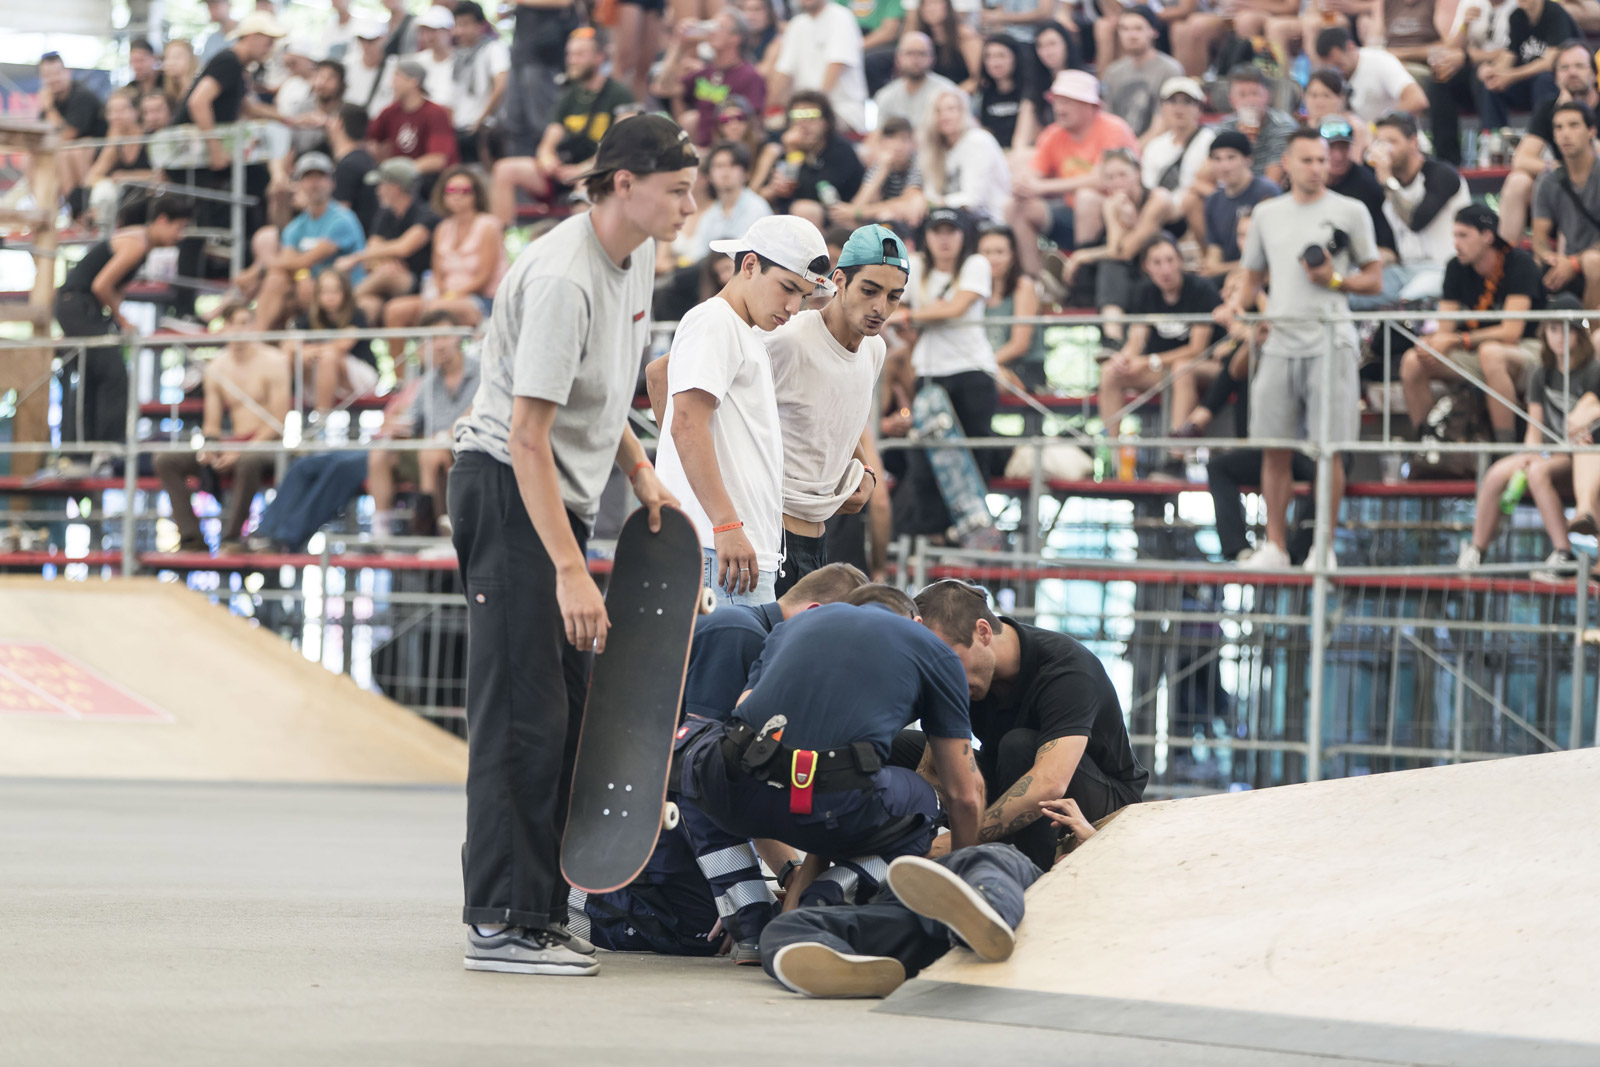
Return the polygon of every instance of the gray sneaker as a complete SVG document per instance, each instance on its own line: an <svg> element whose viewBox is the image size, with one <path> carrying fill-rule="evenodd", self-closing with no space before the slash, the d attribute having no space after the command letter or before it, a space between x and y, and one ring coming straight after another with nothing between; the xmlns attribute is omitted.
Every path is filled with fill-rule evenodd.
<svg viewBox="0 0 1600 1067"><path fill-rule="evenodd" d="M913 912L945 925L983 960L989 962L1004 961L1011 956L1015 943L1014 932L978 891L946 867L921 857L904 856L896 859L889 866L887 880L899 901Z"/></svg>
<svg viewBox="0 0 1600 1067"><path fill-rule="evenodd" d="M761 954L758 940L735 942L728 956L735 965L761 965Z"/></svg>
<svg viewBox="0 0 1600 1067"><path fill-rule="evenodd" d="M582 955L592 957L596 956L597 950L593 943L570 929L563 923L557 922L548 927L546 932L550 934L553 939L567 948Z"/></svg>
<svg viewBox="0 0 1600 1067"><path fill-rule="evenodd" d="M600 964L594 957L576 952L550 931L511 927L495 935L483 936L469 924L467 949L463 960L467 970L530 974L583 976L597 974Z"/></svg>

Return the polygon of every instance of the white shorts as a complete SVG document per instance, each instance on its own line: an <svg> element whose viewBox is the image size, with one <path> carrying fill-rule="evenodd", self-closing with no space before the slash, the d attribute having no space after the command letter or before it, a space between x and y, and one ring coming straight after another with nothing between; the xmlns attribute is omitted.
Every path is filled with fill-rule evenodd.
<svg viewBox="0 0 1600 1067"><path fill-rule="evenodd" d="M342 399L361 396L372 392L378 383L378 373L375 367L353 355L345 355L344 360L344 368L346 376L350 383L350 391Z"/></svg>

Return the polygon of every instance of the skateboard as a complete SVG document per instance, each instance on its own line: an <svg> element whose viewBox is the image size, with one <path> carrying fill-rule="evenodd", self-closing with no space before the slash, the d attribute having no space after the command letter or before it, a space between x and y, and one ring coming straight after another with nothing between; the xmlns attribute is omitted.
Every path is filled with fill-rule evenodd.
<svg viewBox="0 0 1600 1067"><path fill-rule="evenodd" d="M993 526L993 519L986 502L987 487L971 450L963 446L929 447L928 457L941 495L950 514L958 541L967 548L1001 548L1003 537ZM934 441L964 436L947 393L941 386L928 383L917 392L912 408L912 440ZM988 436L988 427L982 433L971 436Z"/></svg>
<svg viewBox="0 0 1600 1067"><path fill-rule="evenodd" d="M714 591L703 588L703 557L696 529L682 510L662 507L660 533L650 533L646 508L637 509L626 521L619 536L605 604L611 624L605 651L595 657L575 758L569 810L561 851L561 872L572 886L592 894L611 892L630 884L649 861L661 829L677 826L677 807L666 800L669 770L695 619L715 607Z"/></svg>

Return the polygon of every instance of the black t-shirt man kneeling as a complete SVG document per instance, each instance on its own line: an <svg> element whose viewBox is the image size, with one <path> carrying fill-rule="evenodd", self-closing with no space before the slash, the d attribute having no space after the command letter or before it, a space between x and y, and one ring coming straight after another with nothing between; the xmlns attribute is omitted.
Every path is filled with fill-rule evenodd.
<svg viewBox="0 0 1600 1067"><path fill-rule="evenodd" d="M957 653L966 671L969 688L971 729L981 745L976 758L987 785L989 804L980 821L980 842L1004 841L1015 845L1041 868L1048 869L1054 858L1058 830L1041 816L1041 802L1073 798L1092 823L1127 805L1141 800L1149 776L1133 752L1115 689L1099 659L1075 638L993 615L985 590L956 580L944 580L925 587L915 598L921 621Z"/></svg>

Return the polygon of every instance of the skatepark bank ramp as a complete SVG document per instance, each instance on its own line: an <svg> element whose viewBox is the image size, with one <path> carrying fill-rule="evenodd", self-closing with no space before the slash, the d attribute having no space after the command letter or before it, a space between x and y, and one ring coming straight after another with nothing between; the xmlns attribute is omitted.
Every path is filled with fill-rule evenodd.
<svg viewBox="0 0 1600 1067"><path fill-rule="evenodd" d="M1127 809L1030 889L1014 955L1004 964L984 964L958 948L891 996L881 1011L1403 1063L1509 1065L1600 1064L1600 1014L1593 1005L1600 980L1600 840L1593 826L1600 795L1600 751L1549 754L1142 805Z"/></svg>
<svg viewBox="0 0 1600 1067"><path fill-rule="evenodd" d="M0 577L0 776L371 783L453 783L465 780L465 744L403 708L305 659L292 645L178 585L147 579L78 583Z"/></svg>

